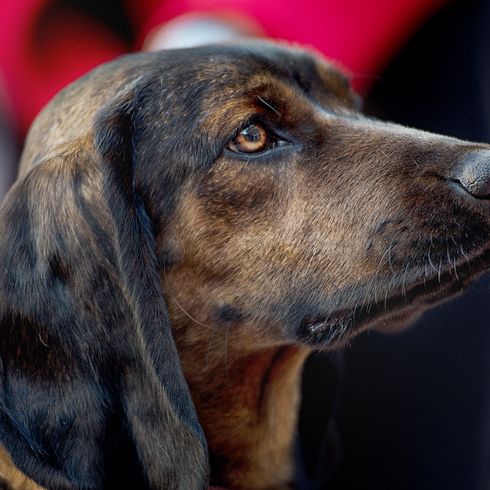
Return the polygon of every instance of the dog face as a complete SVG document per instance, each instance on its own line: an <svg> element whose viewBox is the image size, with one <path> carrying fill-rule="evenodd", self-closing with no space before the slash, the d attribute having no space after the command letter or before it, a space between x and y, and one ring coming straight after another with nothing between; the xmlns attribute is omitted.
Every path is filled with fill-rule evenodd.
<svg viewBox="0 0 490 490"><path fill-rule="evenodd" d="M261 43L129 56L100 68L60 94L33 125L23 157L21 178L4 205L0 250L3 263L12 263L1 285L4 336L1 348L5 367L24 374L9 381L11 393L29 393L50 401L50 406L38 405L35 415L26 407L3 417L3 441L22 470L45 485L66 481L67 475L88 486L114 481L114 461L138 459L138 467L151 488L173 488L178 480L188 489L207 485L203 441L182 376L179 359L192 390L209 366L221 369L228 354L230 363L269 346L300 345L317 348L337 347L364 328L405 321L419 311L459 291L490 265L490 148L387 124L361 116L347 80L335 67L303 51ZM111 427L128 427L129 448L122 459L104 452L104 420L111 419ZM8 421L37 429L29 437L53 460L52 464L25 455ZM76 456L65 440L67 423L74 442L93 435ZM39 429L39 419L54 406L59 408L47 428ZM165 303L179 353L177 357L168 328ZM39 394L39 380L44 379L51 395ZM219 444L205 427L212 451ZM242 446L229 459L238 459L245 453ZM44 338L54 347L46 357ZM198 408L201 421L211 417ZM86 409L92 418L76 417ZM225 433L220 435L230 443L235 439ZM69 386L79 394L70 398Z"/></svg>
<svg viewBox="0 0 490 490"><path fill-rule="evenodd" d="M158 161L179 168L193 160L193 170L175 200L174 209L157 239L164 266L161 273L179 343L208 345L212 328L227 332L229 344L242 351L269 344L302 342L320 348L338 346L365 327L404 322L419 311L462 289L488 262L490 228L488 194L474 195L461 183L467 159L489 159L488 148L365 118L356 109L356 98L342 74L331 65L305 53L273 47L249 48L204 49L188 55L184 87L180 76L173 88L165 81L162 95L149 98L163 101L147 121L160 121L151 130L155 143L147 152L154 155L171 141L172 153L153 158L149 178L160 184ZM158 208L153 214L154 221L167 214ZM186 129L175 122L186 121ZM188 90L193 97L180 96Z"/></svg>

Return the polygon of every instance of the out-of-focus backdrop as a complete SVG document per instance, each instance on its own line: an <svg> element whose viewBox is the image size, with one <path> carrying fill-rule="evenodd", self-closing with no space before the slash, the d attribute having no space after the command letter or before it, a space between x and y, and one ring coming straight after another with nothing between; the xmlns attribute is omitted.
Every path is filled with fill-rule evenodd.
<svg viewBox="0 0 490 490"><path fill-rule="evenodd" d="M99 64L129 51L185 46L251 36L288 40L305 44L342 64L351 72L354 85L365 96L367 113L400 123L471 140L490 142L490 0L43 0L0 0L0 197L4 195L15 176L17 161L28 126L41 108L59 89ZM305 466L301 476L305 488L400 490L490 490L490 281L487 276L463 296L426 314L411 330L395 335L375 333L363 335L341 354L316 354L309 359L304 376L304 395L299 432ZM335 470L325 461L340 460Z"/></svg>

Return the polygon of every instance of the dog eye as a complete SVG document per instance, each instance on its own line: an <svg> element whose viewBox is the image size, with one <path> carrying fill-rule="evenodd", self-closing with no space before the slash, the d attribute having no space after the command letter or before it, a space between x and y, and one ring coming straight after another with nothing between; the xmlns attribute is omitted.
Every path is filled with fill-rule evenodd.
<svg viewBox="0 0 490 490"><path fill-rule="evenodd" d="M258 124L251 124L240 131L237 135L228 145L228 149L240 153L258 153L277 146L280 141L272 135L262 126Z"/></svg>

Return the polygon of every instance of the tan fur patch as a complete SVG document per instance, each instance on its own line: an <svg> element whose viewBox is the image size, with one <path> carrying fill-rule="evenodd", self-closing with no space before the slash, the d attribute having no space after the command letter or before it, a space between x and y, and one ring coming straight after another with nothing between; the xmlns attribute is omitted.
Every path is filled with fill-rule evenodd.
<svg viewBox="0 0 490 490"><path fill-rule="evenodd" d="M0 445L0 487L4 490L45 490L44 488L38 485L22 473L16 468L6 450Z"/></svg>

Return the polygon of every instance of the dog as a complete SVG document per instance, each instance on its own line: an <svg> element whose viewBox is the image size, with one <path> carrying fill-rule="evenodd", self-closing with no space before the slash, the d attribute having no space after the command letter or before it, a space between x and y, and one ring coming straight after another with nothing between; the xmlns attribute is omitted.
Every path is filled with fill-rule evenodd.
<svg viewBox="0 0 490 490"><path fill-rule="evenodd" d="M251 40L247 43L128 55L96 69L62 91L40 114L28 134L18 178L3 204L0 220L0 250L3 273L0 280L1 346L0 440L18 469L41 487L51 489L103 488L204 489L211 483L234 489L286 489L295 484L293 451L302 365L311 350L338 349L363 330L406 324L427 308L459 292L490 267L490 146L418 131L363 116L348 78L334 65L301 48Z"/></svg>

